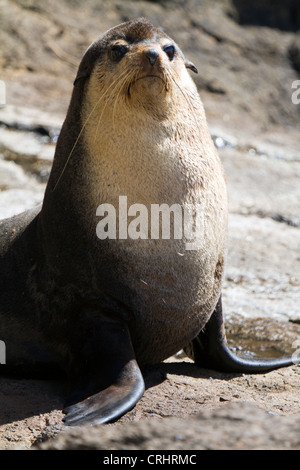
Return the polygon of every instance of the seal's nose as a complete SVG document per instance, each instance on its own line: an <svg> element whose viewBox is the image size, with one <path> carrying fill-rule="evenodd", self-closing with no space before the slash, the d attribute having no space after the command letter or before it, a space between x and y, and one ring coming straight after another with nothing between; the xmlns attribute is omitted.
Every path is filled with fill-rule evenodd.
<svg viewBox="0 0 300 470"><path fill-rule="evenodd" d="M153 66L155 63L159 55L159 53L156 49L152 48L148 49L145 52L146 57L148 58L151 65Z"/></svg>

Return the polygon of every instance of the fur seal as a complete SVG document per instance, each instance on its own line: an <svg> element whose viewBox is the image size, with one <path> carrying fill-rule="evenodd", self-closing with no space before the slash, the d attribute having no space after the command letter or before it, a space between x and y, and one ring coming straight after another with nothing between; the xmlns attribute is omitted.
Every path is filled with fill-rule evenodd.
<svg viewBox="0 0 300 470"><path fill-rule="evenodd" d="M227 218L227 195L223 170L208 129L202 103L188 69L197 72L196 67L188 61L172 39L144 19L137 19L112 28L96 40L85 53L79 67L68 112L58 140L53 165L42 206L1 222L0 228L1 280L0 339L5 342L7 363L1 366L2 372L41 373L45 375L56 369L64 371L70 379L70 393L65 419L67 425L108 422L117 418L133 407L145 391L140 365L160 362L184 347L198 365L223 371L258 372L293 364L291 358L251 361L236 357L227 347L223 323L221 294L226 244ZM149 237L147 229L137 237L99 238L96 232L99 204L108 204L117 208L119 195L126 196L128 205L140 203L139 208L165 204L169 207L195 205L199 208L203 230L196 249L187 250L183 238Z"/></svg>

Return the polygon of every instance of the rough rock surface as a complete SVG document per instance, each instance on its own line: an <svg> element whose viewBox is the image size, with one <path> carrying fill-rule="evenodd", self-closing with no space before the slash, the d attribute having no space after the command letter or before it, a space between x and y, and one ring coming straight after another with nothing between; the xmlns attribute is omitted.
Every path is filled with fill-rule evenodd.
<svg viewBox="0 0 300 470"><path fill-rule="evenodd" d="M143 15L166 30L178 43L188 58L196 64L200 74L194 77L205 105L209 124L225 168L228 183L230 208L227 268L223 294L228 338L232 347L265 355L300 354L300 211L300 105L292 102L293 83L300 78L299 53L299 8L297 0L276 1L277 9L271 0L248 2L244 0L108 1L51 0L42 3L35 0L3 0L0 4L0 43L0 78L6 85L6 105L0 109L0 217L4 218L39 203L42 199L54 152L55 142L67 108L78 63L87 46L106 29L124 20ZM116 423L88 430L72 429L62 436L62 410L65 393L63 382L0 378L0 449L29 448L35 443L37 448L79 448L136 449L299 448L300 368L296 366L261 375L222 374L197 368L185 357L173 357L166 362L145 371L147 390L137 406ZM56 435L58 440L48 439Z"/></svg>
<svg viewBox="0 0 300 470"><path fill-rule="evenodd" d="M300 415L286 416L277 416L263 411L252 403L244 402L228 404L224 402L214 409L202 411L198 415L182 418L168 417L162 420L155 419L139 421L116 427L110 426L105 427L97 426L78 429L74 427L60 434L58 438L36 445L34 449L45 450L166 450L178 451L195 450L300 450Z"/></svg>

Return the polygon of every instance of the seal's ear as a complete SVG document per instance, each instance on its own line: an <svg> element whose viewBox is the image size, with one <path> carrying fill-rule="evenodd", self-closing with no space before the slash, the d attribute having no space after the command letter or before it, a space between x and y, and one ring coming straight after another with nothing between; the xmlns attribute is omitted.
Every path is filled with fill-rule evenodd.
<svg viewBox="0 0 300 470"><path fill-rule="evenodd" d="M198 71L194 64L191 62L187 60L185 60L185 65L187 69L191 69L194 73L198 73Z"/></svg>
<svg viewBox="0 0 300 470"><path fill-rule="evenodd" d="M73 83L74 87L75 86L77 82L81 79L85 79L86 78L90 75L90 71L86 69L87 70L81 70L79 69L76 77Z"/></svg>
<svg viewBox="0 0 300 470"><path fill-rule="evenodd" d="M99 40L97 40L93 43L92 43L86 51L80 63L73 85L76 85L79 80L88 78L90 75L92 71L94 64L96 60L99 55L100 45Z"/></svg>

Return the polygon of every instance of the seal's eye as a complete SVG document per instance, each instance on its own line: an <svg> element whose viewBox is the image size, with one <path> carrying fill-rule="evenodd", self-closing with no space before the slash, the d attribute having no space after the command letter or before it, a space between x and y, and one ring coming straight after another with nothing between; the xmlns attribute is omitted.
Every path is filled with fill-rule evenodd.
<svg viewBox="0 0 300 470"><path fill-rule="evenodd" d="M169 45L164 48L164 52L166 53L169 58L170 61L173 60L175 53L175 47L173 45Z"/></svg>
<svg viewBox="0 0 300 470"><path fill-rule="evenodd" d="M117 44L113 46L112 47L110 51L110 59L116 62L120 61L124 55L125 55L128 50L128 47L125 45L119 45Z"/></svg>

